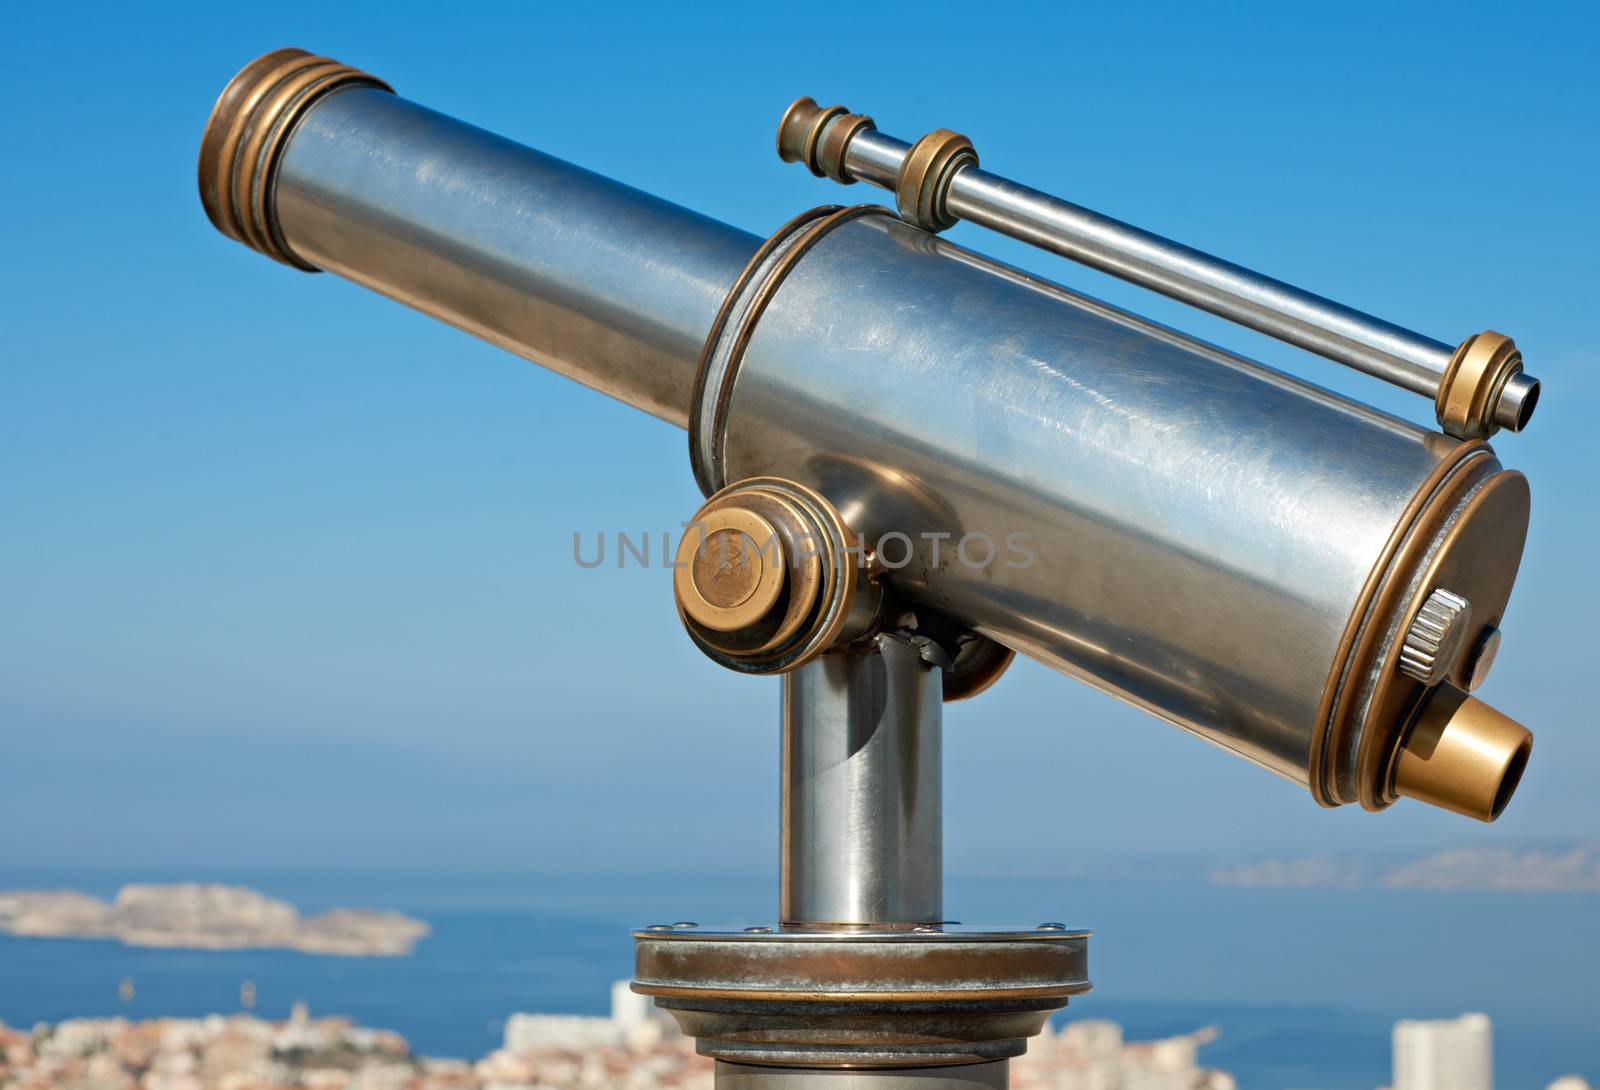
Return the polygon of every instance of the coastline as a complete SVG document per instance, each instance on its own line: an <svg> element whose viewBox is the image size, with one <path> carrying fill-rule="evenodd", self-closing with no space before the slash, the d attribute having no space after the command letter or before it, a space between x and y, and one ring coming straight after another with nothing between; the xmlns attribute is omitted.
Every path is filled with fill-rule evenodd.
<svg viewBox="0 0 1600 1090"><path fill-rule="evenodd" d="M1243 1090L1304 1086L1327 1090L1370 1090L1389 1079L1390 1030L1396 1020L1485 1010L1494 1020L1499 1084L1540 1088L1566 1072L1600 1073L1600 1007L1586 983L1600 974L1600 949L1570 941L1590 929L1600 898L1590 893L1439 893L1421 890L1330 890L1221 887L1190 880L1159 882L957 877L950 881L948 899L968 920L1008 922L1016 905L1096 931L1089 965L1096 990L1072 1002L1064 1020L1109 1019L1121 1023L1130 1039L1163 1038L1215 1023L1223 1035L1205 1050L1206 1063L1235 1073ZM384 904L429 920L433 931L409 958L340 958L280 950L203 951L136 948L89 940L0 938L0 1018L15 1026L87 1016L196 1017L238 1009L241 981L255 982L257 1016L287 1019L295 999L403 1034L421 1055L481 1057L501 1038L509 1011L604 1012L604 983L632 972L629 928L683 908L715 910L725 922L761 922L772 905L771 875L664 874L617 876L514 873L466 875L257 872L225 875L314 911L349 903ZM5 879L114 892L123 872L12 872ZM1526 922L1487 974L1463 949L1492 953L1507 937L1505 919ZM123 1003L116 992L121 977L133 979L137 996Z"/></svg>
<svg viewBox="0 0 1600 1090"><path fill-rule="evenodd" d="M304 916L291 904L242 886L192 883L128 883L109 902L72 890L0 890L0 933L29 938L76 939L114 939L129 947L201 950L283 949L332 956L387 957L408 955L429 930L427 923L395 911L358 908L336 908Z"/></svg>

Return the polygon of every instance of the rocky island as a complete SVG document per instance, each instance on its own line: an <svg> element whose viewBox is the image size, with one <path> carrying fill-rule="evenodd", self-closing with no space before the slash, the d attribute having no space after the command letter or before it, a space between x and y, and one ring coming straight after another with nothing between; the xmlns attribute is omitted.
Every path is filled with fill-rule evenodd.
<svg viewBox="0 0 1600 1090"><path fill-rule="evenodd" d="M293 905L242 887L198 884L128 884L109 902L73 891L0 891L0 933L34 937L81 938L115 938L131 946L207 949L279 948L318 954L357 956L392 956L408 954L429 929L426 923L396 912L342 907L303 917Z"/></svg>

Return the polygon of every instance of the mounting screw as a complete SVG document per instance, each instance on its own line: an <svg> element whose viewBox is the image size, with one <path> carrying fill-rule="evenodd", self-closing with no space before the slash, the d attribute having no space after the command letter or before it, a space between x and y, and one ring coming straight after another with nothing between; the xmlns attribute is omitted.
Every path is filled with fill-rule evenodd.
<svg viewBox="0 0 1600 1090"><path fill-rule="evenodd" d="M771 933L774 928L767 926L750 926L742 929L746 933Z"/></svg>
<svg viewBox="0 0 1600 1090"><path fill-rule="evenodd" d="M672 924L670 928L675 930L680 929L693 929L699 927L698 923L691 921L677 921Z"/></svg>
<svg viewBox="0 0 1600 1090"><path fill-rule="evenodd" d="M643 929L649 931L669 931L673 929L671 925L663 924L652 924Z"/></svg>
<svg viewBox="0 0 1600 1090"><path fill-rule="evenodd" d="M1445 588L1437 588L1428 596L1407 628L1400 653L1399 668L1402 673L1426 685L1432 685L1442 680L1457 657L1468 634L1471 617L1470 602Z"/></svg>
<svg viewBox="0 0 1600 1090"><path fill-rule="evenodd" d="M1037 925L1036 930L1041 931L1067 931L1066 924L1059 922L1045 922Z"/></svg>

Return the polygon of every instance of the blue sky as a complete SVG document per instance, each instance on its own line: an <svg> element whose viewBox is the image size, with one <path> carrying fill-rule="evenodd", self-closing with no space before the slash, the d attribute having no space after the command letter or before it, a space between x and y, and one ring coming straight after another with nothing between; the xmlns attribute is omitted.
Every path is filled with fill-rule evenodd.
<svg viewBox="0 0 1600 1090"><path fill-rule="evenodd" d="M1533 429L1496 445L1534 484L1533 535L1488 698L1533 727L1538 744L1520 796L1493 830L1405 803L1383 816L1319 810L1307 794L1031 663L947 716L949 868L1043 871L1114 856L1351 853L1600 835L1600 736L1593 728L1596 593L1593 429L1597 226L1595 8L1557 5L1106 5L712 8L284 3L257 8L9 5L0 16L4 165L0 181L0 758L0 868L52 862L192 867L771 868L776 844L776 682L738 678L705 662L678 630L665 571L575 568L573 531L670 529L697 504L681 433L332 277L291 273L216 234L202 215L192 179L199 133L212 100L233 71L264 50L296 44L377 72L405 96L760 233L840 192L772 154L774 122L798 93L848 104L904 137L942 126L969 133L993 169L1451 341L1488 326L1514 334L1546 389ZM954 239L1419 420L1420 400L964 225Z"/></svg>

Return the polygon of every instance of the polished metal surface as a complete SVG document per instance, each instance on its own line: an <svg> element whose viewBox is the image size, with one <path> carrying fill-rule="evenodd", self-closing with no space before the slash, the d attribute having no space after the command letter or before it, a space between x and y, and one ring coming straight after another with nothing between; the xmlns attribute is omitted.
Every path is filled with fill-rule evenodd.
<svg viewBox="0 0 1600 1090"><path fill-rule="evenodd" d="M874 1070L775 1067L717 1062L715 1074L716 1090L1004 1090L1008 1085L1008 1061L1001 1060L987 1063L944 1067Z"/></svg>
<svg viewBox="0 0 1600 1090"><path fill-rule="evenodd" d="M904 160L911 150L912 144L873 129L857 134L846 149L844 163L846 172L855 179L869 182L885 189L894 190Z"/></svg>
<svg viewBox="0 0 1600 1090"><path fill-rule="evenodd" d="M908 642L882 635L867 649L828 654L784 676L780 919L786 924L933 924L942 919L941 672L926 665Z"/></svg>
<svg viewBox="0 0 1600 1090"><path fill-rule="evenodd" d="M709 497L722 486L716 483L722 476L708 439L718 432L724 406L721 395L744 340L743 331L759 314L767 294L768 285L799 252L810 229L836 211L836 206L822 206L797 215L763 243L730 290L709 329L701 353L688 421L691 471L704 496Z"/></svg>
<svg viewBox="0 0 1600 1090"><path fill-rule="evenodd" d="M1459 444L1018 272L882 215L846 222L818 243L785 279L756 328L734 382L723 446L729 479L777 473L827 494L882 553L891 585L912 599L1299 782L1307 782L1320 698L1363 585L1425 479Z"/></svg>
<svg viewBox="0 0 1600 1090"><path fill-rule="evenodd" d="M1431 398L1455 346L1429 338L1161 237L977 169L964 171L953 180L947 199L950 210L964 218L1200 308Z"/></svg>
<svg viewBox="0 0 1600 1090"><path fill-rule="evenodd" d="M680 949L684 943L752 943L768 946L832 945L931 945L948 948L974 944L1027 943L1073 949L1076 955L1084 955L1091 931L1052 921L1023 927L981 922L946 921L924 925L871 925L840 927L827 924L806 925L796 924L737 926L716 922L705 924L689 921L655 924L632 932L636 940L669 942ZM997 986L992 980L981 983Z"/></svg>
<svg viewBox="0 0 1600 1090"><path fill-rule="evenodd" d="M1508 378L1495 402L1495 423L1501 428L1515 432L1523 429L1527 424L1537 403L1540 392L1540 380L1520 371Z"/></svg>
<svg viewBox="0 0 1600 1090"><path fill-rule="evenodd" d="M1179 300L1432 399L1436 396L1455 347L1168 239L969 165L959 168L950 179L943 203L952 217L964 219ZM850 176L894 191L912 145L874 130L858 133L844 150L844 172ZM1527 423L1537 396L1537 380L1525 375L1501 390L1492 415L1499 426L1517 432Z"/></svg>
<svg viewBox="0 0 1600 1090"><path fill-rule="evenodd" d="M747 233L376 89L356 88L331 93L308 109L282 153L275 186L275 220L285 243L297 258L376 290L676 425L685 427L699 352L722 300L761 240Z"/></svg>

